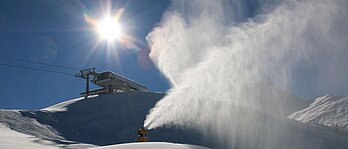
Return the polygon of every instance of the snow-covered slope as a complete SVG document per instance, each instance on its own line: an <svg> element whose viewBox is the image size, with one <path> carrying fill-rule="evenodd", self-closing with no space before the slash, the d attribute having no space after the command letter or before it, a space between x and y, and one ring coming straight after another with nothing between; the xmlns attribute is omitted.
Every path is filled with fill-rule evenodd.
<svg viewBox="0 0 348 149"><path fill-rule="evenodd" d="M62 137L53 129L48 125L42 124L40 123L36 120L28 117L24 117L22 114L23 111L17 110L0 110L0 123L2 123L8 127L19 132L30 135L43 138L45 137L55 139L62 139Z"/></svg>
<svg viewBox="0 0 348 149"><path fill-rule="evenodd" d="M1 122L0 125L0 149L36 149L43 148L48 149L69 148L81 148L79 149L85 148L94 147L94 145L78 143L70 141L62 140L54 140L46 138L42 138L18 132L9 128L3 124Z"/></svg>
<svg viewBox="0 0 348 149"><path fill-rule="evenodd" d="M137 129L142 126L145 118L151 108L155 106L156 102L163 98L166 95L162 93L140 92L130 92L126 93L122 93L94 96L86 99L80 98L70 100L39 110L0 110L0 122L7 131L25 135L24 138L32 138L22 142L31 142L37 145L44 145L52 143L50 147L77 147L81 148L94 146L109 145L134 142ZM257 86L260 95L265 92L270 93L269 96L260 96L260 98L274 102L282 102L290 107L278 107L268 108L263 104L255 110L246 104L244 114L249 114L253 117L244 117L238 120L245 122L241 124L256 128L257 132L262 132L266 130L274 134L275 143L274 148L289 148L306 149L315 146L319 149L340 148L346 148L348 145L348 139L335 132L330 132L320 129L309 129L302 124L286 118L286 114L295 112L308 106L309 104L287 93L277 89L271 89L266 86ZM222 145L216 136L210 134L198 132L196 129L189 128L163 127L149 132L150 141L164 142L170 142L200 145L212 148L228 148ZM20 141L22 137L1 137L2 144L7 144L18 145L14 142ZM240 147L247 148L250 142L237 141L235 145ZM129 144L128 147L137 147L140 145L134 144ZM0 136L6 136L5 131L0 131ZM123 145L109 146L111 148L119 148ZM279 109L283 109L283 113L275 113ZM250 140L262 140L262 138L250 138ZM178 145L181 147L188 147L192 148L192 146ZM247 129L240 132L249 132ZM173 144L167 147L173 147ZM151 143L147 146L151 147Z"/></svg>
<svg viewBox="0 0 348 149"><path fill-rule="evenodd" d="M12 149L17 148L15 149L32 148L45 148L49 149L52 148L57 148L59 147L49 146L55 143L54 142L40 139L33 136L28 135L12 130L4 125L5 124L0 123L0 148L8 149Z"/></svg>
<svg viewBox="0 0 348 149"><path fill-rule="evenodd" d="M108 145L122 143L135 142L137 129L141 127L148 112L155 104L159 100L165 95L163 93L141 92L124 92L126 93L108 94L106 95L92 96L86 99L80 98L70 100L50 106L41 110L0 110L0 122L15 131L41 138L53 140L59 144L61 143L66 144L66 140L81 143L99 145ZM186 131L176 128L163 128L163 129L151 131L149 135L151 141L164 141L199 144L203 140L195 131Z"/></svg>
<svg viewBox="0 0 348 149"><path fill-rule="evenodd" d="M81 98L78 98L66 101L50 106L46 108L42 109L43 111L58 112L62 112L67 111L69 106L86 98L82 97L79 97ZM97 95L92 95L94 96L90 96L86 99L90 98L93 98L99 96Z"/></svg>
<svg viewBox="0 0 348 149"><path fill-rule="evenodd" d="M200 146L195 145L181 144L172 143L158 142L148 142L144 143L133 143L114 145L98 147L92 148L95 149L208 149L208 148Z"/></svg>
<svg viewBox="0 0 348 149"><path fill-rule="evenodd" d="M51 140L47 140L33 136L25 134L12 130L4 125L5 124L0 123L0 149L37 149L41 148L48 149L71 148L77 148L81 149L81 148L104 149L210 149L205 147L195 145L181 144L173 143L157 142L135 143L131 143L114 145L95 147L93 145L83 144L71 144L67 146L55 142Z"/></svg>
<svg viewBox="0 0 348 149"><path fill-rule="evenodd" d="M310 126L327 127L340 131L344 133L348 134L348 97L344 97L332 96L327 95L325 96L316 98L314 102L310 104L310 106L309 107L302 110L294 113L289 116L289 118L310 125Z"/></svg>
<svg viewBox="0 0 348 149"><path fill-rule="evenodd" d="M58 140L63 139L79 142L101 145L111 144L125 142L133 142L136 137L136 130L143 125L144 118L150 108L153 107L156 102L165 95L161 93L129 92L131 93L123 93L103 95L90 97L86 99L79 98L63 102L49 107L42 110L22 110L16 111L0 110L0 122L12 129L27 134L42 138L49 138Z"/></svg>

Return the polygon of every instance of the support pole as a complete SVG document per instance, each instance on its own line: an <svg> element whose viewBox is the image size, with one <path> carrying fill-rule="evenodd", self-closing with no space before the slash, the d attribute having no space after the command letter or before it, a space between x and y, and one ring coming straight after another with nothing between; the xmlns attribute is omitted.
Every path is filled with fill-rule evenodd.
<svg viewBox="0 0 348 149"><path fill-rule="evenodd" d="M89 95L89 74L87 74L86 81L86 88L85 97L86 99Z"/></svg>
<svg viewBox="0 0 348 149"><path fill-rule="evenodd" d="M73 76L78 77L85 79L86 79L86 88L85 95L84 95L86 99L90 94L89 88L90 76L91 75L95 77L99 75L96 71L95 73L95 67L91 67L93 68L90 68L82 70L78 73Z"/></svg>
<svg viewBox="0 0 348 149"><path fill-rule="evenodd" d="M108 92L109 94L113 93L112 89L112 85L110 85L112 84L108 85Z"/></svg>

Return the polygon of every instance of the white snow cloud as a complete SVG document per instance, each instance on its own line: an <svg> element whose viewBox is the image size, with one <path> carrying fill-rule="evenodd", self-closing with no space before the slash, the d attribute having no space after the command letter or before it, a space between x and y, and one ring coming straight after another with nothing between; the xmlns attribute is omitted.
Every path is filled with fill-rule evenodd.
<svg viewBox="0 0 348 149"><path fill-rule="evenodd" d="M148 115L145 124L149 129L170 125L184 126L207 130L208 129L219 137L227 139L231 146L238 139L250 136L267 135L267 131L259 131L260 126L253 127L250 123L257 123L258 116L249 111L262 111L269 108L277 109L275 114L280 116L286 106L280 101L265 98L265 96L276 99L279 95L271 92L261 92L258 87L250 87L250 85L270 83L275 86L301 93L300 89L310 88L308 92L317 93L330 90L324 87L348 89L348 86L339 85L348 81L347 77L348 35L348 17L347 2L340 0L284 0L279 3L267 1L258 1L258 14L247 18L245 9L250 9L243 0L234 0L230 1L222 0L178 0L172 2L172 6L164 15L160 25L149 34L147 38L151 48L151 58L172 83L173 87L165 98L158 102ZM270 136L269 139L260 140L265 146L272 141ZM306 71L310 67L310 72Z"/></svg>

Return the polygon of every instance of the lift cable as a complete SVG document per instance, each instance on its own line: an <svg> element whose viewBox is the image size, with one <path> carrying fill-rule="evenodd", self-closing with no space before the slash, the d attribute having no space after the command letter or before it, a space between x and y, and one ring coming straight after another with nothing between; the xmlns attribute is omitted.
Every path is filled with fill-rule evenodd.
<svg viewBox="0 0 348 149"><path fill-rule="evenodd" d="M65 75L73 76L74 75L69 73L63 72L61 72L52 70L48 70L37 68L22 66L14 65L10 64L0 63L0 66L10 67L14 68L23 69L35 71L38 71L50 73L54 73L58 74Z"/></svg>
<svg viewBox="0 0 348 149"><path fill-rule="evenodd" d="M50 64L36 61L21 59L19 60L22 62L37 64L49 66L53 66L54 67L67 69L74 70L80 70L80 69L72 67L59 65L54 64Z"/></svg>

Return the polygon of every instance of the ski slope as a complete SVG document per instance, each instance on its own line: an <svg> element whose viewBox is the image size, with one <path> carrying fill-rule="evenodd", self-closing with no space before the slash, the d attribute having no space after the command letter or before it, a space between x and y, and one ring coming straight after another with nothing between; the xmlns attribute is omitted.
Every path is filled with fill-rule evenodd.
<svg viewBox="0 0 348 149"><path fill-rule="evenodd" d="M163 93L143 92L123 92L125 93L110 94L95 96L91 96L87 98L77 98L59 103L40 110L0 110L0 121L5 127L14 132L28 135L34 138L46 141L52 141L53 146L66 147L78 146L79 148L109 145L134 142L136 138L136 132L142 125L147 113L164 95ZM160 141L175 142L199 144L202 140L196 132L192 131L187 131L177 128L163 128L163 129L151 131L150 136L150 141ZM11 142L11 139L3 139L7 142ZM14 142L12 145L16 145Z"/></svg>
<svg viewBox="0 0 348 149"><path fill-rule="evenodd" d="M16 149L35 148L40 148L55 149L59 147L51 146L55 144L55 143L51 141L45 140L29 135L17 132L17 131L12 130L4 125L5 124L0 123L0 148L9 149Z"/></svg>
<svg viewBox="0 0 348 149"><path fill-rule="evenodd" d="M11 129L4 125L4 124L0 123L0 149L37 149L42 148L49 149L70 148L87 148L94 147L95 145L79 143L74 142L65 140L60 140L60 141L47 138L43 138L37 137L19 132Z"/></svg>
<svg viewBox="0 0 348 149"><path fill-rule="evenodd" d="M40 110L0 110L0 123L15 132L29 135L42 140L52 140L58 146L70 147L73 146L95 146L134 142L136 138L137 129L141 127L148 112L164 95L163 93L143 92L126 92L122 93L95 96L91 96L86 99L80 98L65 101ZM150 141L167 141L199 144L201 138L194 131L186 131L176 128L163 128L165 129L151 131Z"/></svg>

